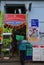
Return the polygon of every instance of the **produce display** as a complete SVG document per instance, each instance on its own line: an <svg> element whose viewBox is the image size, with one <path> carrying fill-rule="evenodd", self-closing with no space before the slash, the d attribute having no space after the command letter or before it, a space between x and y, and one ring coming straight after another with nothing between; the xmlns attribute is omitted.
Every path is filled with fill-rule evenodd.
<svg viewBox="0 0 44 65"><path fill-rule="evenodd" d="M12 37L11 39L9 35L8 38L5 34L4 38L5 37L3 40L3 46L1 50L2 54L3 52L3 56L4 58L3 59L9 59L10 57L10 52L11 48L10 47L10 42L12 41ZM7 37L7 38L6 39L6 37ZM7 58L7 57L8 57L9 58Z"/></svg>
<svg viewBox="0 0 44 65"><path fill-rule="evenodd" d="M2 27L0 27L0 43L2 43L2 38L3 40L2 33Z"/></svg>
<svg viewBox="0 0 44 65"><path fill-rule="evenodd" d="M6 33L7 32L8 33L12 32L12 29L5 26L4 23L4 12L1 12L0 15L0 26L2 26L3 32Z"/></svg>
<svg viewBox="0 0 44 65"><path fill-rule="evenodd" d="M14 52L18 53L16 52L18 52L17 43L16 35L18 35L26 37L26 26L27 25L23 24L19 26L14 26L7 24L9 25L5 24L4 23L4 12L1 12L0 15L0 43L2 40L2 45L0 45L1 46L0 49L1 47L0 52L3 54L1 54L3 57L4 60L6 57L6 60L8 56L9 58L12 50L14 56ZM11 34L9 36L8 33L11 33L12 33L12 37L11 38ZM12 49L9 47L12 46ZM7 36L6 34L7 32ZM4 34L3 35L3 33L4 33ZM12 43L11 44L11 42L12 42Z"/></svg>
<svg viewBox="0 0 44 65"><path fill-rule="evenodd" d="M9 57L9 51L4 48L1 50L3 53L4 57Z"/></svg>
<svg viewBox="0 0 44 65"><path fill-rule="evenodd" d="M1 12L0 15L0 25L3 26L4 24L3 19L4 21L4 12Z"/></svg>
<svg viewBox="0 0 44 65"><path fill-rule="evenodd" d="M3 40L3 45L4 47L8 47L10 44L11 41L12 43L12 38L8 39L10 38L6 39Z"/></svg>
<svg viewBox="0 0 44 65"><path fill-rule="evenodd" d="M2 45L1 43L0 46L0 60L2 56L1 52L2 46Z"/></svg>
<svg viewBox="0 0 44 65"><path fill-rule="evenodd" d="M5 28L3 25L3 32L6 33L11 33L12 31L12 29L10 28Z"/></svg>
<svg viewBox="0 0 44 65"><path fill-rule="evenodd" d="M3 59L10 59L6 57L11 57L9 56L10 54L10 43L12 42L12 38L8 35L5 35L4 37L3 33L11 33L12 32L12 28L9 28L4 25L4 12L0 12L0 43L3 43L1 44L0 45L0 58L2 54ZM8 36L9 36L9 37L8 38Z"/></svg>

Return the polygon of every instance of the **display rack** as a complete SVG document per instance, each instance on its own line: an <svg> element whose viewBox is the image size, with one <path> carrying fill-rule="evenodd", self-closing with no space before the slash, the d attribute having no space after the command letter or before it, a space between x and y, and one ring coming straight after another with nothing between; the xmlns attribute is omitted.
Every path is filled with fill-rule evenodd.
<svg viewBox="0 0 44 65"><path fill-rule="evenodd" d="M11 39L10 41L12 33L2 33L3 40L2 41L0 45L1 47L0 48L1 48L0 52L1 54L0 55L2 60L8 60L10 58L11 54L11 44L10 43ZM7 41L7 39L8 39L8 40Z"/></svg>
<svg viewBox="0 0 44 65"><path fill-rule="evenodd" d="M12 33L3 33L3 35L12 35Z"/></svg>

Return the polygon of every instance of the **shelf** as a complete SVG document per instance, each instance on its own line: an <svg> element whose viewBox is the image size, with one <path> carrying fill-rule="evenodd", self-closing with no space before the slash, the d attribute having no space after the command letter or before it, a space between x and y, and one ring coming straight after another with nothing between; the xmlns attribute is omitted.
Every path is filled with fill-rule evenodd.
<svg viewBox="0 0 44 65"><path fill-rule="evenodd" d="M9 48L5 49L8 51L11 49Z"/></svg>
<svg viewBox="0 0 44 65"><path fill-rule="evenodd" d="M6 51L10 51L10 48L2 48L5 49Z"/></svg>
<svg viewBox="0 0 44 65"><path fill-rule="evenodd" d="M8 60L10 58L8 57L4 57L5 60Z"/></svg>
<svg viewBox="0 0 44 65"><path fill-rule="evenodd" d="M3 33L3 35L12 35L12 33Z"/></svg>
<svg viewBox="0 0 44 65"><path fill-rule="evenodd" d="M1 42L0 44L2 44Z"/></svg>

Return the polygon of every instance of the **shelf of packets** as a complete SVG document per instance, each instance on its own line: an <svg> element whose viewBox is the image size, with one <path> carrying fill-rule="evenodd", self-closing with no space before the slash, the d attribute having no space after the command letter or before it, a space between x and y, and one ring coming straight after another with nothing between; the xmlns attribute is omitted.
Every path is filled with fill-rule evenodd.
<svg viewBox="0 0 44 65"><path fill-rule="evenodd" d="M32 60L32 44L27 44L26 47L26 59L28 60Z"/></svg>

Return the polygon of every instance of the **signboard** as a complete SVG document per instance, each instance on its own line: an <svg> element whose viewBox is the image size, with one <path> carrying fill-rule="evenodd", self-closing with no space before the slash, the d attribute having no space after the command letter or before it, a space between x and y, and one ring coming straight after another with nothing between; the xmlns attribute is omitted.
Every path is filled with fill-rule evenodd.
<svg viewBox="0 0 44 65"><path fill-rule="evenodd" d="M32 19L31 22L31 27L36 26L34 27L39 27L39 23L38 19Z"/></svg>
<svg viewBox="0 0 44 65"><path fill-rule="evenodd" d="M4 24L12 25L13 26L17 26L22 24L26 22L26 15L24 14L5 14L4 19Z"/></svg>
<svg viewBox="0 0 44 65"><path fill-rule="evenodd" d="M37 19L31 19L31 27L29 24L28 29L28 41L30 42L34 42L34 43L39 41L39 20ZM29 26L30 26L30 27L29 28Z"/></svg>

